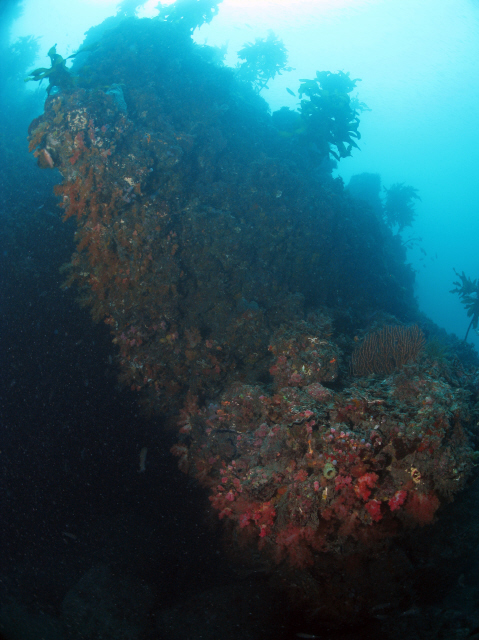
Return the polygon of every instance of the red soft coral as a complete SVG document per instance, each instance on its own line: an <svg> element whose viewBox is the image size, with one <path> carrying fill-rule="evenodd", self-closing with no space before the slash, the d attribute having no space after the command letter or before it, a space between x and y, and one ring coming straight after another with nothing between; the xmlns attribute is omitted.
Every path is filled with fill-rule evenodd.
<svg viewBox="0 0 479 640"><path fill-rule="evenodd" d="M365 508L371 517L372 520L376 522L382 519L381 508L381 503L375 499L369 501L365 504Z"/></svg>
<svg viewBox="0 0 479 640"><path fill-rule="evenodd" d="M403 490L398 490L394 495L388 502L391 511L395 511L397 509L404 503L407 497L407 491Z"/></svg>
<svg viewBox="0 0 479 640"><path fill-rule="evenodd" d="M432 492L428 494L423 494L415 492L410 492L405 508L408 514L412 516L421 526L432 522L435 513L440 504L439 500L436 495Z"/></svg>
<svg viewBox="0 0 479 640"><path fill-rule="evenodd" d="M262 538L269 534L274 523L274 520L276 516L276 512L274 508L270 502L263 502L253 513L252 518L257 525L258 525L260 530L259 534Z"/></svg>
<svg viewBox="0 0 479 640"><path fill-rule="evenodd" d="M371 490L370 489L374 488L379 477L375 472L371 472L363 475L358 478L357 483L355 487L356 494L364 500L367 501L371 494Z"/></svg>
<svg viewBox="0 0 479 640"><path fill-rule="evenodd" d="M314 528L309 526L301 527L294 525L290 523L286 528L279 532L276 538L276 558L279 563L284 557L288 557L290 564L298 568L303 569L314 564L314 558L312 549L319 551L323 549L324 542L320 536L318 536Z"/></svg>

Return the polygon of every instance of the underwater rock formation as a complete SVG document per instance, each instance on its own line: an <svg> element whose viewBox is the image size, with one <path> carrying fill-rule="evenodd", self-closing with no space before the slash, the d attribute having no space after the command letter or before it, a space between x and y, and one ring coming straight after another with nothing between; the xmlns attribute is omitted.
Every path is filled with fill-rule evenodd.
<svg viewBox="0 0 479 640"><path fill-rule="evenodd" d="M214 405L202 408L190 397L179 417L180 440L172 449L181 470L192 475L209 490L211 504L224 524L229 539L243 548L243 562L248 556L244 549L260 549L272 568L278 564L289 582L297 584L299 575L303 588L295 588L313 610L319 601L327 611L320 615L342 620L365 613L386 589L392 598L398 597L383 580L368 574L372 560L395 554L390 543L410 529L432 523L439 505L450 502L471 476L475 457L467 429L471 427L469 399L458 378L452 383L426 360L400 367L383 379L372 376L349 379L349 385L336 392L330 384L337 379L340 351L331 338L324 317L294 323L274 336L270 349L276 359L270 370L274 386L235 384L226 390ZM344 577L334 588L323 576L331 571ZM360 567L365 590L353 597L350 590L361 582L356 574ZM351 561L357 565L351 581L343 575ZM371 579L377 587L367 586Z"/></svg>
<svg viewBox="0 0 479 640"><path fill-rule="evenodd" d="M77 253L72 257L69 284L76 282L96 321L104 320L110 327L119 348L124 381L137 390L146 389L151 407L163 412L189 391L212 398L233 380L267 372L269 337L283 322L302 315L304 307L337 306L342 300L351 314L380 308L400 316L414 307L410 269L385 252L380 223L368 215L362 216L343 193L342 181L319 175L301 144L280 138L271 123L264 104L251 88L236 81L232 72L204 60L203 47L194 46L189 36L163 22L132 20L106 35L88 60L88 69L75 80L76 88L47 98L44 114L30 126L30 146L42 167L58 167L64 180L57 189L66 218L77 218Z"/></svg>
<svg viewBox="0 0 479 640"><path fill-rule="evenodd" d="M233 536L252 552L262 548L266 559L299 587L312 609L316 598L328 599L320 572L342 571L340 563L382 552L390 539L408 527L432 522L437 508L463 487L472 469L472 450L463 425L472 419L467 397L451 375L445 377L423 358L391 373L387 379L349 377L343 350L352 351L355 327L369 314L389 313L406 322L415 308L412 272L392 249L390 229L368 209L354 204L341 184L313 163L305 140L279 137L264 102L229 70L213 63L204 48L193 44L188 33L160 20L134 20L106 33L71 86L46 98L45 111L30 127L30 147L42 167L59 169L64 181L56 188L65 219L76 218L76 250L69 265L67 287L75 283L95 320L107 323L118 349L122 380L138 393L149 410L161 413L170 424L180 423L180 440L173 450L182 469L210 489L211 504ZM336 616L361 612L368 597L334 609ZM346 579L330 595L339 601L349 589ZM338 320L337 327L321 309L328 307Z"/></svg>

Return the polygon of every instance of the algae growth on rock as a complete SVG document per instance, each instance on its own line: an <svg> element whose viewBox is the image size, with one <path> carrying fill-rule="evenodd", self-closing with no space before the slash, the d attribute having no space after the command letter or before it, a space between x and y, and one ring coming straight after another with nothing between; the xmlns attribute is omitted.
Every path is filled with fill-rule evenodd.
<svg viewBox="0 0 479 640"><path fill-rule="evenodd" d="M437 509L463 487L472 471L472 450L467 430L474 414L456 367L431 363L419 348L382 380L372 375L351 376L349 364L358 328L366 329L374 317L377 325L403 327L418 317L413 291L414 275L388 225L368 207L348 196L341 179L333 179L316 142L309 143L303 134L282 136L264 101L230 69L216 63L208 48L193 44L189 31L167 21L130 19L104 34L84 69L78 67L75 83L46 98L45 113L30 126L30 146L41 166L59 169L64 181L55 189L66 219L75 217L77 248L67 268L66 286L76 286L95 320L107 323L117 348L121 380L137 392L144 406L181 430L173 451L183 469L209 489L212 508L218 512L232 541L242 540L252 558L259 545L268 568L293 582L299 570L309 608L317 599L328 601L333 616L361 615L380 594L384 581L363 600L346 598L349 582L325 589L319 568L340 573L354 554L362 562L385 553L392 539L414 525L432 522ZM347 109L348 144L355 147L359 124ZM342 137L324 143L349 154ZM316 136L320 136L319 109L314 109ZM320 91L317 83L308 92L317 99Z"/></svg>

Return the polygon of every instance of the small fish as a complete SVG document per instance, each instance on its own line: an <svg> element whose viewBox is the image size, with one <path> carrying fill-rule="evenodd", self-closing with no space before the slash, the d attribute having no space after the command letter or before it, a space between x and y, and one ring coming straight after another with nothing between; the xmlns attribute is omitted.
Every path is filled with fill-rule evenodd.
<svg viewBox="0 0 479 640"><path fill-rule="evenodd" d="M138 473L142 473L146 471L146 459L148 450L147 447L142 447L142 448L139 455L139 466Z"/></svg>
<svg viewBox="0 0 479 640"><path fill-rule="evenodd" d="M286 91L291 95L295 97L296 97L296 96L295 92L288 88L286 88Z"/></svg>
<svg viewBox="0 0 479 640"><path fill-rule="evenodd" d="M68 532L62 532L62 535L72 539L73 540L77 540L77 536Z"/></svg>

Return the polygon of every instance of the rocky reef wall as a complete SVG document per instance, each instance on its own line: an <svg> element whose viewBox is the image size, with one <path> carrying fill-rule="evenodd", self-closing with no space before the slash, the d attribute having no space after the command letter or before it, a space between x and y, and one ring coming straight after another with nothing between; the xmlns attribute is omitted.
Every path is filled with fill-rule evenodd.
<svg viewBox="0 0 479 640"><path fill-rule="evenodd" d="M370 317L391 314L404 323L414 316L413 275L389 230L372 211L348 197L341 182L315 162L314 152L303 142L278 135L265 104L250 87L237 81L232 70L219 66L208 48L194 45L189 35L163 21L134 19L107 33L70 85L47 98L44 112L30 127L30 147L42 167L59 169L64 181L55 189L66 219L76 218L76 250L67 269L67 286L78 286L82 304L91 308L93 319L107 323L117 348L122 380L138 393L148 409L162 414L170 425L180 426L179 442L173 449L181 468L209 489L212 508L225 523L230 540L242 543L252 557L259 547L263 560L302 593L312 611L320 599L333 619L363 614L385 587L351 592L349 579L324 583L324 575L342 575L349 566L357 584L359 571L365 584L373 577L359 568L383 555L391 540L410 528L431 523L440 505L452 499L471 475L474 457L469 433L474 415L466 389L469 379L459 365L434 363L417 349L382 379L376 375L352 375L347 360L355 345L355 333Z"/></svg>

